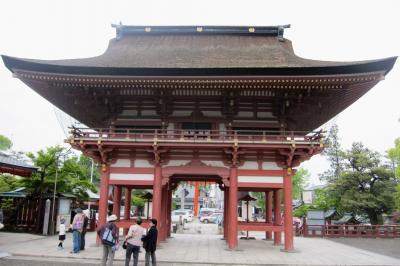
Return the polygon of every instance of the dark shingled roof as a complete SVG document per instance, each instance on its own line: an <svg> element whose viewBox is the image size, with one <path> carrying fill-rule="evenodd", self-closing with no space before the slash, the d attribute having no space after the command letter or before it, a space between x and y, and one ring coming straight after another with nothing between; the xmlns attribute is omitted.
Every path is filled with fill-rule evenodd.
<svg viewBox="0 0 400 266"><path fill-rule="evenodd" d="M22 161L16 159L11 156L4 153L0 152L0 172L10 173L14 174L14 170L16 175L21 174L23 175L21 176L25 176L24 173L30 173L34 172L38 169L37 168Z"/></svg>
<svg viewBox="0 0 400 266"><path fill-rule="evenodd" d="M237 75L243 74L265 75L297 75L343 74L390 70L395 62L395 57L385 59L349 62L341 62L321 61L304 59L295 55L291 42L278 34L280 28L276 27L277 31L274 35L274 27L254 27L254 32L249 32L249 27L205 27L201 32L195 31L196 27L152 27L150 32L146 32L145 27L122 26L125 30L121 37L110 40L109 45L104 54L96 57L80 59L56 60L44 60L20 59L6 56L2 56L6 65L12 72L14 68L43 72L72 74L127 75ZM270 34L260 34L266 28Z"/></svg>

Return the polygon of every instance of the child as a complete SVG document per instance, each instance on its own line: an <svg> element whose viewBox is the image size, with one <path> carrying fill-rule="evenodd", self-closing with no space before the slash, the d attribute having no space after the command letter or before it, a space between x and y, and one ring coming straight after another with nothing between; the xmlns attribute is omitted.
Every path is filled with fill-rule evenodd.
<svg viewBox="0 0 400 266"><path fill-rule="evenodd" d="M59 241L60 241L58 245L58 249L63 249L63 242L66 238L65 231L65 220L63 217L60 221L59 234Z"/></svg>

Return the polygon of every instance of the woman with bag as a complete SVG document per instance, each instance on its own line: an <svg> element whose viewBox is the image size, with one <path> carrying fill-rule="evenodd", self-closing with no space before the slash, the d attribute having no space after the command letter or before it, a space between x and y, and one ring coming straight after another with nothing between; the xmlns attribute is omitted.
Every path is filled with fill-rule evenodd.
<svg viewBox="0 0 400 266"><path fill-rule="evenodd" d="M145 230L144 228L140 226L142 223L142 221L139 217L134 225L130 226L128 234L127 234L125 242L126 242L126 253L125 266L129 266L130 259L133 254L133 265L136 266L138 265L138 259L140 248L141 243L141 239L144 234Z"/></svg>
<svg viewBox="0 0 400 266"><path fill-rule="evenodd" d="M112 266L115 254L115 252L118 248L118 228L115 223L116 219L117 221L117 216L113 214L108 218L108 222L102 226L101 226L97 232L98 235L101 241L102 241L103 247L102 266Z"/></svg>

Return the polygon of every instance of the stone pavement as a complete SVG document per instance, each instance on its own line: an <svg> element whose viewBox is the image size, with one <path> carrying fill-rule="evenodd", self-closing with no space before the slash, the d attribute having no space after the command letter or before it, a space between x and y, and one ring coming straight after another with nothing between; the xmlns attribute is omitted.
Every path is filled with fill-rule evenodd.
<svg viewBox="0 0 400 266"><path fill-rule="evenodd" d="M292 253L280 252L281 246L273 246L271 241L257 240L239 240L239 251L228 251L224 240L220 240L220 235L188 234L175 234L166 242L161 244L156 253L159 262L163 265L192 265L196 264L207 265L331 265L400 265L400 259L394 258L325 239L313 238L295 238L295 246L298 252ZM21 258L27 257L40 258L57 261L61 260L81 262L98 261L101 257L102 249L95 246L95 233L87 233L87 249L79 254L70 254L72 243L72 235L68 233L64 250L57 250L58 236L51 236L47 237L27 234L1 232L0 237L0 251L10 253L14 256ZM117 265L123 263L125 252L121 248L116 254ZM143 262L145 252L141 252L139 259ZM400 241L399 239L392 241Z"/></svg>

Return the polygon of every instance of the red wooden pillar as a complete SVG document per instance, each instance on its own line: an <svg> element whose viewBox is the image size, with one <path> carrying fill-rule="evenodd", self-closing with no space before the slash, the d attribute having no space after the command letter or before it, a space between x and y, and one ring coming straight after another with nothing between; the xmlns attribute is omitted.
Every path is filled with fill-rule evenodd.
<svg viewBox="0 0 400 266"><path fill-rule="evenodd" d="M270 191L266 191L265 193L265 197L266 203L265 201L266 215L266 222L270 224L272 224L272 192ZM272 239L272 233L273 232L270 231L266 232L266 239Z"/></svg>
<svg viewBox="0 0 400 266"><path fill-rule="evenodd" d="M132 188L126 187L125 188L125 193L124 210L124 219L129 220L130 218L131 200L131 196Z"/></svg>
<svg viewBox="0 0 400 266"><path fill-rule="evenodd" d="M163 186L165 187L162 187L162 191L161 210L161 218L159 222L160 237L161 239L159 240L163 241L166 239L167 231L166 223L167 217L167 194L167 186Z"/></svg>
<svg viewBox="0 0 400 266"><path fill-rule="evenodd" d="M158 163L157 165L156 163L154 172L153 191L153 197L152 214L152 218L157 219L158 224L158 228L160 231L160 227L159 225L161 221L162 195L162 184L161 167ZM159 243L160 239L160 237L159 237L157 242Z"/></svg>
<svg viewBox="0 0 400 266"><path fill-rule="evenodd" d="M121 200L121 190L122 190L120 186L114 186L113 206L113 214L114 214L119 218L120 218L120 214Z"/></svg>
<svg viewBox="0 0 400 266"><path fill-rule="evenodd" d="M108 197L109 181L110 171L109 167L105 164L102 164L102 168L100 185L100 189L99 210L99 214L98 227L100 227L105 224L107 219L108 201ZM100 244L100 240L98 237L95 243Z"/></svg>
<svg viewBox="0 0 400 266"><path fill-rule="evenodd" d="M291 251L294 249L293 240L293 228L292 205L292 172L291 168L289 168L285 171L284 180L284 250L287 251Z"/></svg>
<svg viewBox="0 0 400 266"><path fill-rule="evenodd" d="M227 241L228 239L228 234L227 232L228 224L227 220L228 222L228 192L227 187L224 187L224 210L223 227L223 240Z"/></svg>
<svg viewBox="0 0 400 266"><path fill-rule="evenodd" d="M167 237L171 237L171 221L172 203L172 190L170 189L168 189L167 207Z"/></svg>
<svg viewBox="0 0 400 266"><path fill-rule="evenodd" d="M130 216L131 202L131 195L132 189L128 187L125 187L125 193L124 210L124 219L126 220L130 220ZM128 229L130 228L124 228L124 234L125 236L128 232Z"/></svg>
<svg viewBox="0 0 400 266"><path fill-rule="evenodd" d="M230 170L229 189L229 210L228 217L229 215L228 224L228 245L230 249L234 249L236 248L238 243L237 236L237 199L238 189L237 174L237 170L236 166L232 166Z"/></svg>
<svg viewBox="0 0 400 266"><path fill-rule="evenodd" d="M274 190L273 194L274 198L274 225L279 226L283 225L282 224L281 217L281 192L278 188L278 190ZM279 232L274 231L274 245L280 245L281 243L281 234L280 230Z"/></svg>
<svg viewBox="0 0 400 266"><path fill-rule="evenodd" d="M194 216L197 217L198 215L198 207L199 203L198 201L200 186L199 188L200 184L198 181L195 181L194 184L194 210L193 208Z"/></svg>

